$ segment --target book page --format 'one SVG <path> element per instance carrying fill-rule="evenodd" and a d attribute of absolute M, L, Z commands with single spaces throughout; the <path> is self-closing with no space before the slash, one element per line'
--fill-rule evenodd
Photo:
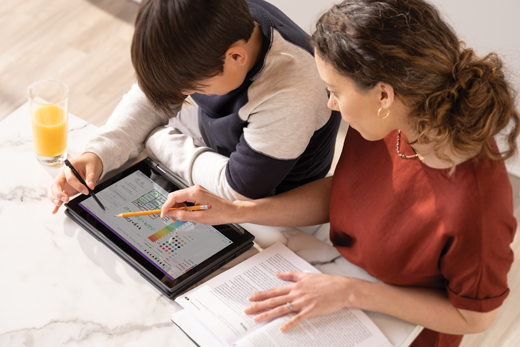
<path fill-rule="evenodd" d="M 237 342 L 234 346 L 241 347 L 305 347 L 328 346 L 355 347 L 392 347 L 392 346 L 371 320 L 360 309 L 346 308 L 329 315 L 307 318 L 294 327 L 283 333 L 278 330 L 284 323 L 290 320 L 294 314 L 288 315 L 275 320 Z"/>
<path fill-rule="evenodd" d="M 196 288 L 175 299 L 182 306 L 199 322 L 228 345 L 248 346 L 306 346 L 299 340 L 307 340 L 310 346 L 316 346 L 316 341 L 329 341 L 328 346 L 336 345 L 349 346 L 345 341 L 354 341 L 352 346 L 382 346 L 387 340 L 379 330 L 362 311 L 345 309 L 334 314 L 310 319 L 285 333 L 280 332 L 279 328 L 290 316 L 282 317 L 270 322 L 255 323 L 253 319 L 254 315 L 245 315 L 243 309 L 251 304 L 247 299 L 252 293 L 290 284 L 277 278 L 273 272 L 280 271 L 291 271 L 320 273 L 317 269 L 299 257 L 282 244 L 278 243 L 207 282 L 204 286 Z M 246 341 L 242 339 L 250 335 Z"/>
<path fill-rule="evenodd" d="M 254 316 L 243 313 L 244 308 L 252 304 L 247 298 L 256 292 L 291 284 L 277 278 L 274 273 L 278 271 L 319 272 L 318 270 L 299 257 L 280 242 L 274 245 L 205 283 L 202 287 L 198 287 L 176 298 L 177 302 L 186 309 L 200 322 L 210 330 L 218 333 L 222 340 L 231 345 L 249 333 L 264 326 L 265 322 L 257 323 L 253 321 Z"/>
<path fill-rule="evenodd" d="M 173 314 L 171 320 L 194 342 L 200 347 L 227 347 L 227 344 L 219 339 L 219 338 L 210 331 L 203 326 L 185 309 L 183 309 Z"/>

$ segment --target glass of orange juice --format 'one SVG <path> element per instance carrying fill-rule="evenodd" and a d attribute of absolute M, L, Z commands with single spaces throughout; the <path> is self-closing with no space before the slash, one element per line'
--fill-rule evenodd
<path fill-rule="evenodd" d="M 69 88 L 64 84 L 55 80 L 44 80 L 32 84 L 28 89 L 29 105 L 32 128 L 34 147 L 38 161 L 45 165 L 59 165 L 67 158 L 68 100 Z"/>

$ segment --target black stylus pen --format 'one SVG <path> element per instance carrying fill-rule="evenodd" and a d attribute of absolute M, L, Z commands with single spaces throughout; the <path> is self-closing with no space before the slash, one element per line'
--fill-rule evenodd
<path fill-rule="evenodd" d="M 99 205 L 103 211 L 106 211 L 105 207 L 103 205 L 94 193 L 88 186 L 83 179 L 76 170 L 73 166 L 68 159 L 65 159 L 65 164 L 70 168 L 72 172 L 76 177 L 88 190 L 90 195 Z"/>

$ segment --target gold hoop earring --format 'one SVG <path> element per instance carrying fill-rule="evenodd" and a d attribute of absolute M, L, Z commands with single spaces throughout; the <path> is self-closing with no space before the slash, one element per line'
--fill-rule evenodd
<path fill-rule="evenodd" d="M 390 110 L 389 108 L 387 114 L 383 117 L 380 116 L 380 113 L 382 109 L 382 107 L 378 110 L 377 114 L 380 119 L 386 119 L 390 114 Z"/>

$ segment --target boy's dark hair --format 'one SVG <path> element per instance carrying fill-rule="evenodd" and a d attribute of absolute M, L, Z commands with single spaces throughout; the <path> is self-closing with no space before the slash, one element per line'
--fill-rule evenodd
<path fill-rule="evenodd" d="M 215 76 L 223 72 L 225 53 L 230 46 L 241 39 L 248 41 L 253 33 L 255 23 L 246 0 L 143 0 L 137 15 L 131 50 L 132 61 L 140 88 L 156 109 L 170 114 L 172 105 L 182 103 L 186 97 L 181 91 L 198 89 L 201 81 Z"/>

